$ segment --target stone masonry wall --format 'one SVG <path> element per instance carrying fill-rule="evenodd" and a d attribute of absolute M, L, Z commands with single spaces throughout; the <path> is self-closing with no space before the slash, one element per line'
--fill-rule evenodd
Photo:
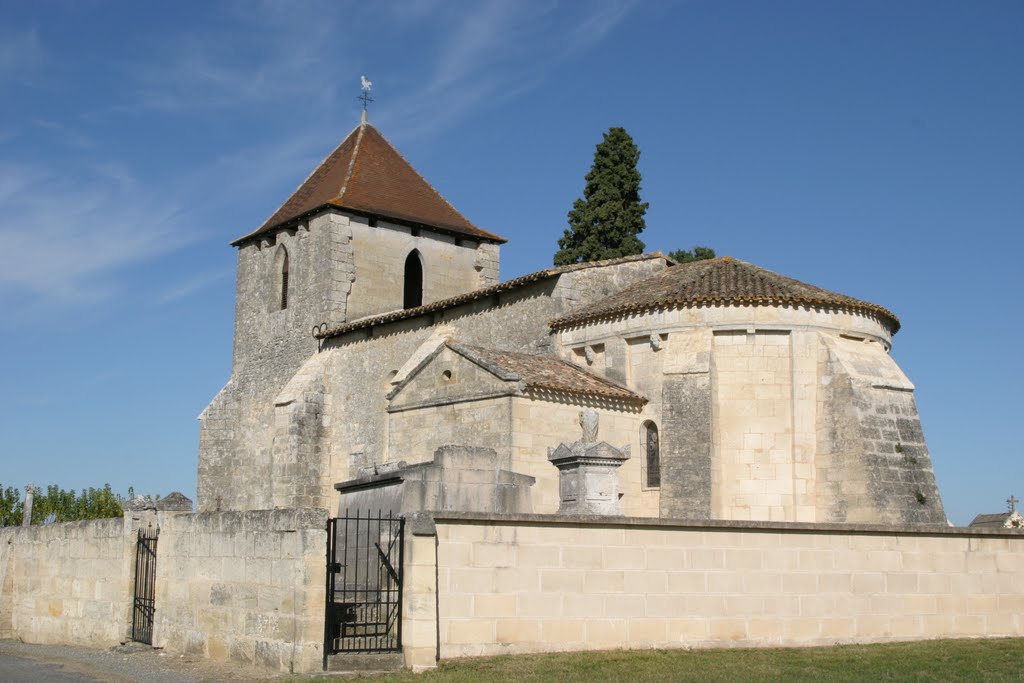
<path fill-rule="evenodd" d="M 367 331 L 361 330 L 329 341 L 321 355 L 327 356 L 325 417 L 329 425 L 324 436 L 328 476 L 322 480 L 323 506 L 333 506 L 335 499 L 334 484 L 355 477 L 352 463 L 372 464 L 406 459 L 404 453 L 388 453 L 388 416 L 385 396 L 392 388 L 389 380 L 405 366 L 423 344 L 435 344 L 433 336 L 438 327 L 460 342 L 515 351 L 538 352 L 549 337 L 543 326 L 558 310 L 558 301 L 549 297 L 554 283 L 548 281 L 525 287 L 500 299 L 496 307 L 493 302 L 474 302 L 446 312 L 441 320 L 425 316 L 386 326 L 372 332 L 373 336 L 367 339 Z"/>
<path fill-rule="evenodd" d="M 598 440 L 607 442 L 618 449 L 628 445 L 630 456 L 616 472 L 622 494 L 619 504 L 623 514 L 635 516 L 656 516 L 658 508 L 658 492 L 641 490 L 641 459 L 640 426 L 645 418 L 644 413 L 634 410 L 576 403 L 566 399 L 561 402 L 533 397 L 515 397 L 512 402 L 512 470 L 537 478 L 531 492 L 534 512 L 554 514 L 560 506 L 559 471 L 548 459 L 548 448 L 553 448 L 563 443 L 570 444 L 580 439 L 579 413 L 584 410 L 593 409 L 599 416 Z"/>
<path fill-rule="evenodd" d="M 663 388 L 663 409 L 660 427 L 661 464 L 660 515 L 668 518 L 697 519 L 710 519 L 712 515 L 711 425 L 712 397 L 710 379 L 707 371 L 667 376 Z"/>
<path fill-rule="evenodd" d="M 324 357 L 316 353 L 300 368 L 273 402 L 274 415 L 271 472 L 272 502 L 273 508 L 314 507 L 320 502 L 319 482 L 323 475 L 323 460 L 320 456 L 324 429 L 324 392 L 323 381 Z"/>
<path fill-rule="evenodd" d="M 502 350 L 555 354 L 547 322 L 566 313 L 580 296 L 588 296 L 587 273 L 617 269 L 619 275 L 592 275 L 603 286 L 617 286 L 649 276 L 652 268 L 664 268 L 664 261 L 656 259 L 576 271 L 570 284 L 562 283 L 565 275 L 528 285 L 485 301 L 476 301 L 440 312 L 368 330 L 364 329 L 327 341 L 324 352 L 330 359 L 325 381 L 325 407 L 324 458 L 329 464 L 323 469 L 330 474 L 321 481 L 322 506 L 332 507 L 335 500 L 334 484 L 354 477 L 352 462 L 375 463 L 404 460 L 404 454 L 387 452 L 387 417 L 383 397 L 391 388 L 389 381 L 439 330 L 463 343 Z M 573 291 L 575 299 L 565 298 Z"/>
<path fill-rule="evenodd" d="M 512 397 L 505 396 L 480 400 L 463 401 L 396 412 L 389 415 L 388 436 L 388 453 L 409 464 L 430 461 L 435 451 L 442 446 L 453 444 L 469 444 L 476 447 L 493 449 L 497 454 L 497 465 L 508 470 L 511 466 L 511 405 Z"/>
<path fill-rule="evenodd" d="M 201 655 L 214 660 L 246 662 L 280 671 L 309 672 L 322 669 L 325 589 L 324 585 L 327 511 L 319 509 L 282 510 L 175 515 L 162 524 L 157 567 L 154 645 L 178 652 Z"/>
<path fill-rule="evenodd" d="M 938 524 L 946 521 L 913 397 L 913 386 L 889 355 L 890 331 L 877 319 L 859 314 L 791 307 L 725 306 L 669 309 L 583 325 L 560 331 L 557 346 L 562 357 L 610 379 L 621 381 L 650 401 L 643 411 L 659 428 L 662 462 L 660 515 L 674 518 L 909 524 Z M 593 363 L 586 364 L 587 351 L 593 351 Z"/>
<path fill-rule="evenodd" d="M 310 509 L 198 514 L 148 511 L 120 518 L 0 529 L 0 638 L 17 638 L 25 642 L 110 647 L 130 639 L 137 530 L 141 524 L 159 527 L 156 562 L 154 644 L 170 652 L 197 654 L 214 659 L 249 663 L 282 671 L 310 672 L 321 669 L 324 620 L 324 584 L 327 510 Z"/>
<path fill-rule="evenodd" d="M 822 496 L 823 521 L 898 524 L 942 524 L 946 519 L 913 396 L 913 387 L 888 355 L 875 346 L 858 341 L 839 338 L 823 340 L 818 356 L 820 374 L 824 379 L 819 386 L 818 448 L 819 452 L 818 475 Z"/>
<path fill-rule="evenodd" d="M 405 633 L 406 662 L 416 668 L 429 668 L 435 659 L 521 653 L 629 648 L 799 646 L 941 638 L 1023 636 L 1024 632 L 1024 532 L 929 529 L 712 522 L 699 525 L 658 520 L 620 519 L 613 521 L 533 515 L 481 515 L 438 513 L 433 532 L 418 519 L 407 542 Z"/>
<path fill-rule="evenodd" d="M 276 505 L 303 506 L 313 494 L 287 474 L 288 484 L 271 485 L 283 471 L 317 471 L 328 464 L 303 462 L 316 457 L 317 450 L 287 450 L 273 434 L 278 417 L 273 401 L 297 369 L 319 348 L 311 333 L 313 326 L 324 322 L 335 323 L 402 308 L 404 260 L 413 248 L 420 252 L 424 267 L 424 303 L 459 295 L 497 282 L 500 247 L 381 221 L 372 227 L 366 218 L 330 210 L 303 223 L 247 243 L 238 248 L 234 346 L 231 379 L 200 417 L 199 481 L 197 506 L 200 511 L 271 508 Z M 281 264 L 286 250 L 288 258 L 288 306 L 280 309 Z M 320 481 L 308 484 L 319 493 Z M 305 423 L 300 429 L 307 432 L 313 428 Z"/>
<path fill-rule="evenodd" d="M 720 519 L 750 519 L 794 522 L 793 401 L 792 349 L 788 332 L 765 331 L 754 335 L 741 330 L 715 334 L 713 346 L 715 401 L 712 517 Z"/>
<path fill-rule="evenodd" d="M 381 220 L 372 228 L 365 218 L 353 217 L 349 220 L 352 231 L 352 254 L 354 261 L 354 275 L 348 310 L 348 319 L 352 320 L 393 310 L 400 310 L 403 306 L 405 261 L 413 249 L 419 253 L 423 271 L 423 300 L 425 304 L 470 292 L 490 284 L 490 276 L 497 273 L 498 250 L 485 248 L 470 238 L 460 238 L 424 229 L 415 229 Z"/>
<path fill-rule="evenodd" d="M 26 527 L 11 527 L 0 529 L 0 638 L 17 638 L 30 643 L 63 643 L 97 647 L 108 647 L 124 641 L 130 625 L 131 583 L 131 564 L 134 559 L 134 537 L 126 533 L 123 519 L 116 518 Z"/>
<path fill-rule="evenodd" d="M 273 507 L 273 400 L 305 360 L 316 352 L 317 345 L 310 330 L 320 322 L 345 320 L 349 284 L 353 276 L 350 248 L 351 230 L 348 217 L 337 213 L 327 213 L 295 227 L 238 247 L 234 344 L 231 379 L 200 417 L 200 443 L 198 473 L 197 510 L 206 511 L 237 509 L 264 509 Z M 280 309 L 279 274 L 280 249 L 287 250 L 289 266 L 288 306 Z"/>

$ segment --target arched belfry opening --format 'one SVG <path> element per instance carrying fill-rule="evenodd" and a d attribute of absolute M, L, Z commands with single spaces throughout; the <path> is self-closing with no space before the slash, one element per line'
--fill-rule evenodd
<path fill-rule="evenodd" d="M 289 283 L 289 258 L 288 253 L 285 247 L 280 245 L 275 256 L 275 279 L 274 298 L 272 302 L 273 309 L 282 310 L 286 309 L 288 305 Z"/>
<path fill-rule="evenodd" d="M 407 257 L 404 268 L 404 285 L 403 308 L 407 309 L 421 306 L 423 302 L 423 266 L 421 257 L 419 251 L 414 249 Z"/>

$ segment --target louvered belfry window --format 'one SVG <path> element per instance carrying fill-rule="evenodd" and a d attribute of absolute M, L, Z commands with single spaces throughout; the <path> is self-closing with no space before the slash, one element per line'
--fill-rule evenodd
<path fill-rule="evenodd" d="M 652 422 L 648 421 L 643 424 L 646 465 L 646 486 L 649 488 L 655 488 L 660 487 L 660 463 L 659 438 L 657 426 Z"/>

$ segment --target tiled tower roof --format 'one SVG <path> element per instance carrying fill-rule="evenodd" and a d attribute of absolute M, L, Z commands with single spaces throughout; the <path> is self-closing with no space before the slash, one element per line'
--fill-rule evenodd
<path fill-rule="evenodd" d="M 381 134 L 375 127 L 365 122 L 352 131 L 310 175 L 288 199 L 256 230 L 232 242 L 235 246 L 290 222 L 329 206 L 406 223 L 424 226 L 489 242 L 504 243 L 504 238 L 476 227 L 441 196 Z"/>

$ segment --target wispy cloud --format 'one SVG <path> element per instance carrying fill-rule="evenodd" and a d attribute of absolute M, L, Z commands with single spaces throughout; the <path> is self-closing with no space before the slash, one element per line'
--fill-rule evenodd
<path fill-rule="evenodd" d="M 166 36 L 162 44 L 155 45 L 150 60 L 125 65 L 131 98 L 116 107 L 121 110 L 175 113 L 246 108 L 269 102 L 296 101 L 308 106 L 325 93 L 340 61 L 340 55 L 350 41 L 338 39 L 338 27 L 323 18 L 339 12 L 340 3 L 242 3 L 230 14 L 227 28 L 202 30 Z"/>
<path fill-rule="evenodd" d="M 32 124 L 38 128 L 45 130 L 53 136 L 57 137 L 67 145 L 81 149 L 91 149 L 97 146 L 96 140 L 60 122 L 39 118 L 32 119 Z"/>
<path fill-rule="evenodd" d="M 543 83 L 559 65 L 595 47 L 635 6 L 631 0 L 607 0 L 600 2 L 559 5 L 553 2 L 524 3 L 513 0 L 489 0 L 470 9 L 461 4 L 447 6 L 441 24 L 446 27 L 439 49 L 432 59 L 423 82 L 399 100 L 383 118 L 389 129 L 400 131 L 394 137 L 427 135 L 451 125 L 483 106 L 495 106 L 522 95 Z"/>
<path fill-rule="evenodd" d="M 14 33 L 6 33 L 0 30 L 0 77 L 12 74 L 16 74 L 26 69 L 36 66 L 43 62 L 44 54 L 39 38 L 38 33 L 34 28 Z"/>
<path fill-rule="evenodd" d="M 0 270 L 0 299 L 13 319 L 32 313 L 95 304 L 116 291 L 113 275 L 116 270 L 180 247 L 192 239 L 183 223 L 179 207 L 155 197 L 121 192 L 120 184 L 101 174 L 64 176 L 42 167 L 20 164 L 1 163 L 0 168 L 0 240 L 5 246 L 5 267 Z"/>
<path fill-rule="evenodd" d="M 565 37 L 564 45 L 561 54 L 561 58 L 568 58 L 584 52 L 594 47 L 600 42 L 623 20 L 636 4 L 636 0 L 622 0 L 622 1 L 598 3 L 592 6 L 594 11 L 570 29 Z"/>
<path fill-rule="evenodd" d="M 160 304 L 168 304 L 186 298 L 202 291 L 214 284 L 232 275 L 232 270 L 228 268 L 221 268 L 194 274 L 164 290 L 157 299 Z"/>
<path fill-rule="evenodd" d="M 255 106 L 292 101 L 304 107 L 333 106 L 354 97 L 359 73 L 366 72 L 393 98 L 378 110 L 394 136 L 427 134 L 447 127 L 484 106 L 494 106 L 538 86 L 555 67 L 593 48 L 615 28 L 635 6 L 634 0 L 606 0 L 586 3 L 524 2 L 517 0 L 487 0 L 476 4 L 413 0 L 390 4 L 371 13 L 357 4 L 268 2 L 240 5 L 234 21 L 244 23 L 243 30 L 198 32 L 167 37 L 165 44 L 154 46 L 152 59 L 125 66 L 130 99 L 113 106 L 116 111 L 152 111 L 174 114 L 215 110 L 248 110 Z M 401 64 L 398 72 L 380 53 L 380 43 L 391 40 L 421 46 L 419 62 Z M 347 39 L 338 40 L 341 26 Z M 348 94 L 339 94 L 348 83 Z"/>
<path fill-rule="evenodd" d="M 126 270 L 210 236 L 210 226 L 195 226 L 229 206 L 246 205 L 307 172 L 347 130 L 337 120 L 338 109 L 351 105 L 361 71 L 384 86 L 389 99 L 373 113 L 392 139 L 429 136 L 480 110 L 522 95 L 552 76 L 554 69 L 592 48 L 608 36 L 631 10 L 632 2 L 567 3 L 490 0 L 474 5 L 415 0 L 370 11 L 360 4 L 239 3 L 224 28 L 167 35 L 165 44 L 154 46 L 147 61 L 131 61 L 119 90 L 132 95 L 116 104 L 115 110 L 180 117 L 227 116 L 291 102 L 302 109 L 301 126 L 268 117 L 266 135 L 232 140 L 221 154 L 174 173 L 172 184 L 157 179 L 158 172 L 103 153 L 107 147 L 80 133 L 74 124 L 37 116 L 28 126 L 87 152 L 72 162 L 0 161 L 0 238 L 5 246 L 5 268 L 0 270 L 0 305 L 23 314 L 96 305 L 122 292 Z M 43 57 L 36 32 L 0 36 L 0 72 Z M 223 270 L 180 273 L 178 283 L 154 294 L 154 300 L 169 303 L 187 297 L 227 276 Z M 397 66 L 381 56 L 374 22 L 388 23 L 377 27 L 389 39 L 422 46 L 422 60 Z M 347 78 L 352 90 L 340 93 Z M 349 39 L 339 40 L 339 26 Z M 238 236 L 251 226 L 239 225 Z"/>

